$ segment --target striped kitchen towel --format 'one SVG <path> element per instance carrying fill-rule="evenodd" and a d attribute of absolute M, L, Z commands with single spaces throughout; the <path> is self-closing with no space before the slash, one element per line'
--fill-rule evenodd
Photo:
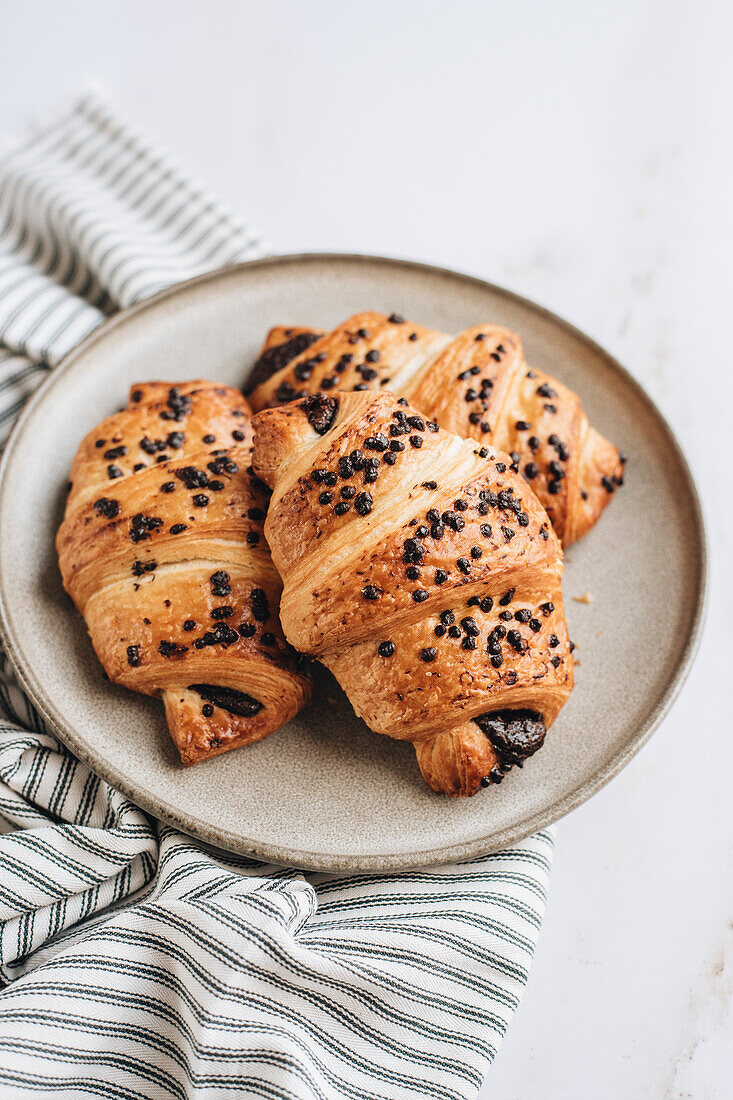
<path fill-rule="evenodd" d="M 279 869 L 210 848 L 159 823 L 89 772 L 47 731 L 0 656 L 0 1098 L 32 1095 L 176 1098 L 235 1096 L 288 1100 L 474 1098 L 522 992 L 542 919 L 552 852 L 552 835 L 543 832 L 506 851 L 462 864 L 405 874 L 336 876 Z M 60 358 L 113 311 L 198 272 L 265 253 L 261 241 L 91 94 L 8 150 L 0 161 L 0 432 L 6 434 L 26 397 Z"/>

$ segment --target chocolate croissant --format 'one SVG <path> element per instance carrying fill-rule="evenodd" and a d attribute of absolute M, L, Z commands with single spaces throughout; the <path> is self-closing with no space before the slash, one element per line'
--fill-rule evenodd
<path fill-rule="evenodd" d="M 319 394 L 254 416 L 254 469 L 274 489 L 264 530 L 284 585 L 279 614 L 286 637 L 300 652 L 315 656 L 335 674 L 357 713 L 374 731 L 414 743 L 421 771 L 432 789 L 453 796 L 474 794 L 537 751 L 573 685 L 573 665 L 561 594 L 562 550 L 541 504 L 510 466 L 510 457 L 441 429 L 391 393 L 347 393 L 335 395 Z"/>
<path fill-rule="evenodd" d="M 306 329 L 273 329 L 253 370 L 251 401 L 254 410 L 275 406 L 318 391 L 388 389 L 406 397 L 420 412 L 453 433 L 509 453 L 514 471 L 522 474 L 541 501 L 563 546 L 582 538 L 596 522 L 616 489 L 623 483 L 623 458 L 616 448 L 591 427 L 575 393 L 551 377 L 527 366 L 520 336 L 505 328 L 489 324 L 475 326 L 454 338 L 405 321 L 401 316 L 369 312 L 354 316 L 328 334 Z"/>
<path fill-rule="evenodd" d="M 83 440 L 73 464 L 65 517 L 56 538 L 63 583 L 85 620 L 96 652 L 110 680 L 133 690 L 162 698 L 171 735 L 185 765 L 266 737 L 295 715 L 309 698 L 309 685 L 281 631 L 278 616 L 281 583 L 262 531 L 269 493 L 251 470 L 251 411 L 239 391 L 203 380 L 174 386 L 159 381 L 133 387 L 127 408 L 105 420 Z"/>

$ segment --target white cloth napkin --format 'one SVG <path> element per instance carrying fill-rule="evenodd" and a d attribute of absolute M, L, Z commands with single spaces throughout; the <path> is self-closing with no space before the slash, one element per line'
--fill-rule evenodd
<path fill-rule="evenodd" d="M 235 1096 L 290 1100 L 474 1098 L 522 992 L 542 919 L 552 852 L 552 835 L 546 831 L 494 856 L 409 874 L 333 876 L 278 869 L 212 849 L 157 822 L 88 771 L 52 736 L 16 685 L 0 653 L 0 1094 L 3 1098 L 28 1095 L 181 1098 Z M 263 255 L 263 246 L 250 231 L 93 96 L 87 96 L 12 148 L 0 162 L 0 431 L 6 434 L 26 397 L 60 358 L 110 313 L 181 279 L 223 264 Z"/>

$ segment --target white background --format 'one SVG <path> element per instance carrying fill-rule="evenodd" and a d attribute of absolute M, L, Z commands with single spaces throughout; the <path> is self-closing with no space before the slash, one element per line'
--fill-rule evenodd
<path fill-rule="evenodd" d="M 704 1098 L 733 1096 L 733 798 L 731 523 L 731 273 L 733 165 L 730 110 L 733 18 L 722 1 L 546 2 L 250 0 L 136 0 L 132 2 L 0 0 L 0 131 L 17 128 L 95 75 L 124 113 L 259 227 L 278 251 L 353 250 L 420 258 L 479 274 L 536 299 L 579 325 L 615 353 L 645 385 L 671 422 L 694 468 L 707 510 L 713 564 L 707 628 L 697 663 L 673 711 L 645 749 L 610 786 L 560 824 L 548 912 L 526 995 L 481 1093 L 482 1100 Z M 644 636 L 631 639 L 641 661 L 654 640 L 654 606 Z"/>

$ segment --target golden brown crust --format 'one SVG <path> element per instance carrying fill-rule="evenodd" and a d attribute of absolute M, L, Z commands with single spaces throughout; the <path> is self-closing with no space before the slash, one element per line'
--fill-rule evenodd
<path fill-rule="evenodd" d="M 330 390 L 389 389 L 404 396 L 426 416 L 457 435 L 497 448 L 516 457 L 515 466 L 529 482 L 548 514 L 561 541 L 565 547 L 583 536 L 595 523 L 623 478 L 623 463 L 617 449 L 590 427 L 577 395 L 556 380 L 527 366 L 520 337 L 506 328 L 490 324 L 474 326 L 454 338 L 375 313 L 363 313 L 351 318 L 331 334 L 321 335 L 311 329 L 312 337 L 319 337 L 305 353 L 274 374 L 251 395 L 255 409 L 274 406 L 326 387 Z M 348 368 L 337 374 L 333 366 L 347 345 L 354 355 Z M 360 331 L 368 335 L 348 343 Z M 379 359 L 368 362 L 375 351 Z"/>
<path fill-rule="evenodd" d="M 358 714 L 376 731 L 420 745 L 418 759 L 429 781 L 449 793 L 474 793 L 491 754 L 467 720 L 495 711 L 525 711 L 540 715 L 548 728 L 567 698 L 573 683 L 572 660 L 561 594 L 562 553 L 543 508 L 504 455 L 441 430 L 392 395 L 351 393 L 333 396 L 325 413 L 316 396 L 255 416 L 254 468 L 274 489 L 264 531 L 284 584 L 280 616 L 286 638 L 300 650 L 318 657 L 338 678 Z"/>
<path fill-rule="evenodd" d="M 133 690 L 162 697 L 172 737 L 187 764 L 267 736 L 296 713 L 308 698 L 308 685 L 281 630 L 277 613 L 281 584 L 262 531 L 269 493 L 251 470 L 251 428 L 249 408 L 238 391 L 203 381 L 182 384 L 148 383 L 133 387 L 128 408 L 108 419 L 85 438 L 74 461 L 66 515 L 56 538 L 63 583 L 86 620 L 93 646 L 110 679 Z M 111 477 L 107 468 L 112 462 L 120 472 Z"/>
<path fill-rule="evenodd" d="M 465 722 L 449 731 L 415 744 L 418 763 L 425 780 L 436 793 L 443 793 L 451 797 L 470 796 L 478 791 L 484 778 L 494 774 L 494 782 L 501 773 L 501 762 L 498 754 L 486 736 L 474 722 Z"/>
<path fill-rule="evenodd" d="M 325 334 L 283 368 L 255 388 L 250 396 L 253 409 L 258 410 L 279 405 L 317 391 L 348 390 L 362 391 L 396 387 L 402 374 L 408 375 L 443 347 L 448 338 L 421 326 L 394 321 L 376 312 L 370 311 L 355 315 L 329 333 Z"/>

